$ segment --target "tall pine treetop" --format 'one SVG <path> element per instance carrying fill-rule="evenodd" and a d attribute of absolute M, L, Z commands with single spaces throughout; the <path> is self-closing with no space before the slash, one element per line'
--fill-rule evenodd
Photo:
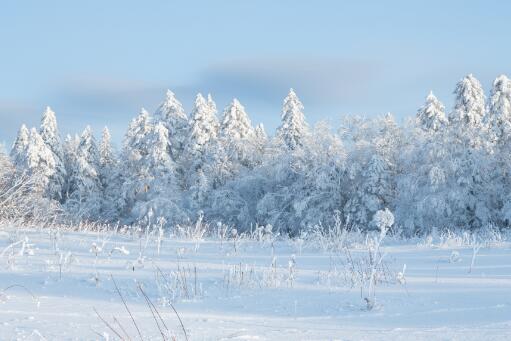
<path fill-rule="evenodd" d="M 426 103 L 418 110 L 417 115 L 417 120 L 423 129 L 428 130 L 436 131 L 448 123 L 447 119 L 445 115 L 445 107 L 436 97 L 431 90 L 429 94 L 426 98 Z"/>
<path fill-rule="evenodd" d="M 100 156 L 99 152 L 93 132 L 90 126 L 86 126 L 80 137 L 80 142 L 78 146 L 78 158 L 82 157 L 86 159 L 96 170 L 99 166 L 100 160 Z"/>
<path fill-rule="evenodd" d="M 255 135 L 258 140 L 262 140 L 262 141 L 266 140 L 267 136 L 263 123 L 259 123 L 255 128 L 254 131 Z"/>
<path fill-rule="evenodd" d="M 491 89 L 489 102 L 488 119 L 487 119 L 489 127 L 493 134 L 495 139 L 499 139 L 511 132 L 511 80 L 505 75 L 500 75 L 494 80 L 492 89 Z"/>
<path fill-rule="evenodd" d="M 212 104 L 205 100 L 203 96 L 199 93 L 196 97 L 195 104 L 191 116 L 191 123 L 190 132 L 187 143 L 187 151 L 192 154 L 203 151 L 203 147 L 209 142 L 217 137 L 219 123 L 216 116 L 212 108 Z"/>
<path fill-rule="evenodd" d="M 124 142 L 124 148 L 131 150 L 137 149 L 137 146 L 141 145 L 145 137 L 149 132 L 151 128 L 150 123 L 150 116 L 148 112 L 143 108 L 142 108 L 138 116 L 133 119 L 132 120 L 129 125 L 128 130 L 125 135 Z"/>
<path fill-rule="evenodd" d="M 171 90 L 167 90 L 166 93 L 165 99 L 159 106 L 156 110 L 154 116 L 156 120 L 161 121 L 167 123 L 171 123 L 176 120 L 188 120 L 183 108 L 182 104 L 178 101 L 174 94 Z"/>
<path fill-rule="evenodd" d="M 51 151 L 55 162 L 55 173 L 49 181 L 49 186 L 52 192 L 49 192 L 50 197 L 60 201 L 63 199 L 63 195 L 66 179 L 66 169 L 64 163 L 64 156 L 63 147 L 58 129 L 56 116 L 54 111 L 48 106 L 45 110 L 42 116 L 40 130 L 40 135 L 42 139 Z"/>
<path fill-rule="evenodd" d="M 15 141 L 12 147 L 10 154 L 13 164 L 17 168 L 22 167 L 24 158 L 25 160 L 28 145 L 30 141 L 30 134 L 28 129 L 25 124 L 22 124 L 19 130 Z"/>
<path fill-rule="evenodd" d="M 449 118 L 451 122 L 464 124 L 468 126 L 478 126 L 482 121 L 485 114 L 485 97 L 484 92 L 480 83 L 471 73 L 458 82 L 454 92 L 455 96 L 455 104 L 454 109 Z"/>
<path fill-rule="evenodd" d="M 170 146 L 170 154 L 175 161 L 181 157 L 188 133 L 189 129 L 189 121 L 187 116 L 184 111 L 182 104 L 177 100 L 173 92 L 169 90 L 167 90 L 165 99 L 158 108 L 155 113 L 155 121 L 163 123 L 168 132 Z"/>
<path fill-rule="evenodd" d="M 62 146 L 60 137 L 58 129 L 56 116 L 54 111 L 48 106 L 45 110 L 42 116 L 40 130 L 40 134 L 44 141 L 57 156 L 61 159 L 63 156 Z"/>
<path fill-rule="evenodd" d="M 233 101 L 225 108 L 221 125 L 221 132 L 223 136 L 235 139 L 242 139 L 252 137 L 254 133 L 249 117 L 244 108 L 237 99 L 233 99 Z"/>
<path fill-rule="evenodd" d="M 112 147 L 111 142 L 111 136 L 108 127 L 105 126 L 102 133 L 102 137 L 99 148 L 100 162 L 101 166 L 112 165 L 114 162 L 115 158 Z"/>
<path fill-rule="evenodd" d="M 217 111 L 216 103 L 214 101 L 211 94 L 209 93 L 208 92 L 207 99 L 207 103 L 213 115 L 216 115 Z"/>
<path fill-rule="evenodd" d="M 151 133 L 147 135 L 147 140 L 146 144 L 149 149 L 148 159 L 149 167 L 152 168 L 157 169 L 161 172 L 163 171 L 170 172 L 174 166 L 170 157 L 169 149 L 170 145 L 168 131 L 166 127 L 160 122 L 153 126 Z"/>
<path fill-rule="evenodd" d="M 308 134 L 308 128 L 303 111 L 304 107 L 303 105 L 292 88 L 291 88 L 288 95 L 284 100 L 281 118 L 282 120 L 281 126 L 277 129 L 277 135 L 288 148 L 292 150 L 299 148 L 303 145 L 303 140 Z"/>
<path fill-rule="evenodd" d="M 25 165 L 24 169 L 28 170 L 31 174 L 35 174 L 41 177 L 41 187 L 46 191 L 51 192 L 51 189 L 47 189 L 49 178 L 55 174 L 55 162 L 53 154 L 35 128 L 30 129 L 29 141 L 25 160 Z"/>

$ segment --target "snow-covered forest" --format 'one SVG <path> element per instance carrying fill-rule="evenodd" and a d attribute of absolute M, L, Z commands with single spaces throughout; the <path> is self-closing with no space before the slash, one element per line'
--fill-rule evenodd
<path fill-rule="evenodd" d="M 338 128 L 322 122 L 312 126 L 307 123 L 305 109 L 297 94 L 291 89 L 283 102 L 280 125 L 274 134 L 267 134 L 262 124 L 255 125 L 244 106 L 235 98 L 222 110 L 218 109 L 211 95 L 197 95 L 191 112 L 187 113 L 173 92 L 167 91 L 164 100 L 152 115 L 143 109 L 129 122 L 120 150 L 113 149 L 108 128 L 97 139 L 89 126 L 78 135 L 60 136 L 57 116 L 49 107 L 43 112 L 40 127 L 31 128 L 21 125 L 9 155 L 2 154 L 0 160 L 0 214 L 5 221 L 76 222 L 82 221 L 147 226 L 154 224 L 170 227 L 202 219 L 210 223 L 220 222 L 243 231 L 270 224 L 283 233 L 294 235 L 312 228 L 328 227 L 339 221 L 348 229 L 367 231 L 376 228 L 373 218 L 376 212 L 387 208 L 395 215 L 393 232 L 407 236 L 445 229 L 477 229 L 491 225 L 503 228 L 511 224 L 511 118 L 511 81 L 504 75 L 497 77 L 486 94 L 480 82 L 471 74 L 458 81 L 454 89 L 454 108 L 446 108 L 431 91 L 415 114 L 399 125 L 390 113 L 374 118 L 346 117 Z"/>

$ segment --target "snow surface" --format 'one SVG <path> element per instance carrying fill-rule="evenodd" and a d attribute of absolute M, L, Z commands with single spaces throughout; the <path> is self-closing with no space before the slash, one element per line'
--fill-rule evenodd
<path fill-rule="evenodd" d="M 507 242 L 482 246 L 477 255 L 471 272 L 473 248 L 459 243 L 418 240 L 404 242 L 388 240 L 383 243 L 382 249 L 390 280 L 376 285 L 376 305 L 369 311 L 361 298 L 360 287 L 351 287 L 345 277 L 346 251 L 337 252 L 323 251 L 292 240 L 280 240 L 273 243 L 244 240 L 179 240 L 166 235 L 161 240 L 159 256 L 157 234 L 152 237 L 110 233 L 58 231 L 54 229 L 12 229 L 0 230 L 0 288 L 19 285 L 0 292 L 0 340 L 52 340 L 117 338 L 96 315 L 93 308 L 119 331 L 119 326 L 112 321 L 114 315 L 132 339 L 138 339 L 137 333 L 110 276 L 114 278 L 145 340 L 162 338 L 150 310 L 137 286 L 138 282 L 157 308 L 171 333 L 178 340 L 186 339 L 175 313 L 165 301 L 171 300 L 180 316 L 190 340 L 457 340 L 511 340 L 511 245 Z M 169 275 L 179 268 L 186 281 L 185 290 L 170 292 L 158 286 L 158 269 Z M 367 252 L 363 242 L 349 246 L 352 257 L 362 259 Z M 244 278 L 236 277 L 238 269 L 242 269 Z"/>

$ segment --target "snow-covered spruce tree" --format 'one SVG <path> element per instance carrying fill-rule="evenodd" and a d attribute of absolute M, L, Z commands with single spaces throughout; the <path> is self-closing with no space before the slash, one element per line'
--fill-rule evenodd
<path fill-rule="evenodd" d="M 458 83 L 455 90 L 455 106 L 450 116 L 450 123 L 448 141 L 446 145 L 447 157 L 451 170 L 452 181 L 448 181 L 451 185 L 449 195 L 452 212 L 452 224 L 459 227 L 468 228 L 475 228 L 490 222 L 493 203 L 492 194 L 487 191 L 490 179 L 493 175 L 487 168 L 491 163 L 487 158 L 492 146 L 487 130 L 484 125 L 485 117 L 485 96 L 480 84 L 471 74 Z"/>
<path fill-rule="evenodd" d="M 122 183 L 122 178 L 121 174 L 120 163 L 111 143 L 111 136 L 108 128 L 104 127 L 102 134 L 102 138 L 99 147 L 99 176 L 101 181 L 102 187 L 101 210 L 100 215 L 102 220 L 109 221 L 113 221 L 118 220 L 121 212 L 124 206 L 124 202 L 121 195 Z"/>
<path fill-rule="evenodd" d="M 225 108 L 219 131 L 219 139 L 208 149 L 207 164 L 209 169 L 210 181 L 214 187 L 218 187 L 226 181 L 230 177 L 234 176 L 241 171 L 242 168 L 251 168 L 254 163 L 252 160 L 255 150 L 255 135 L 249 118 L 243 106 L 235 99 Z"/>
<path fill-rule="evenodd" d="M 506 75 L 500 75 L 494 80 L 490 95 L 488 106 L 488 112 L 486 122 L 488 126 L 488 134 L 493 144 L 493 153 L 491 154 L 493 163 L 490 167 L 491 171 L 490 175 L 491 181 L 488 185 L 492 186 L 490 190 L 496 203 L 497 216 L 493 221 L 502 226 L 507 226 L 511 225 L 511 182 L 510 178 L 511 170 L 510 166 L 511 164 L 511 81 Z"/>
<path fill-rule="evenodd" d="M 170 143 L 167 129 L 162 123 L 158 123 L 152 126 L 150 132 L 146 136 L 148 151 L 144 164 L 147 168 L 142 173 L 147 176 L 146 181 L 147 182 L 145 195 L 140 195 L 133 208 L 132 215 L 140 222 L 148 225 L 152 223 L 156 223 L 156 219 L 163 217 L 167 223 L 172 226 L 181 223 L 188 218 L 181 208 L 181 195 L 176 177 L 176 164 L 172 159 L 169 151 Z"/>
<path fill-rule="evenodd" d="M 76 134 L 72 135 L 68 134 L 65 138 L 63 144 L 64 159 L 64 163 L 66 168 L 66 174 L 69 176 L 66 180 L 66 184 L 64 196 L 65 200 L 69 195 L 69 187 L 70 183 L 69 182 L 70 176 L 74 170 L 77 162 L 77 156 L 76 154 L 78 146 L 80 142 L 80 137 Z"/>
<path fill-rule="evenodd" d="M 219 150 L 217 143 L 219 128 L 218 120 L 215 114 L 216 110 L 210 95 L 207 102 L 200 93 L 196 97 L 195 103 L 191 115 L 190 131 L 185 146 L 182 163 L 182 167 L 186 170 L 183 184 L 183 188 L 189 191 L 187 207 L 194 214 L 198 212 L 201 208 L 203 203 L 197 200 L 200 198 L 205 199 L 209 189 L 204 187 L 206 183 L 209 188 L 209 182 L 201 178 L 205 176 L 205 168 L 208 158 L 211 162 L 211 155 L 214 150 Z"/>
<path fill-rule="evenodd" d="M 189 125 L 189 121 L 187 116 L 185 113 L 181 103 L 177 100 L 173 92 L 167 89 L 165 100 L 160 105 L 155 112 L 154 117 L 155 122 L 161 122 L 168 131 L 171 156 L 174 160 L 179 160 L 183 152 L 185 142 L 188 135 Z"/>
<path fill-rule="evenodd" d="M 474 127 L 481 125 L 485 112 L 485 97 L 484 92 L 480 83 L 471 73 L 458 82 L 454 91 L 455 97 L 455 104 L 454 109 L 449 116 L 449 121 L 453 124 L 460 124 Z"/>
<path fill-rule="evenodd" d="M 449 123 L 446 117 L 444 105 L 435 97 L 432 91 L 427 95 L 425 103 L 418 111 L 416 116 L 418 125 L 424 129 L 428 131 L 436 131 L 440 129 Z"/>
<path fill-rule="evenodd" d="M 251 196 L 253 191 L 258 192 L 257 187 L 249 186 L 259 175 L 252 176 L 255 167 L 261 164 L 265 146 L 267 141 L 263 127 L 259 126 L 259 135 L 257 136 L 248 116 L 241 104 L 235 99 L 225 108 L 218 138 L 210 144 L 206 150 L 202 171 L 199 175 L 198 182 L 193 188 L 196 192 L 194 196 L 202 199 L 201 209 L 207 219 L 219 221 L 237 226 L 242 229 L 247 228 L 255 222 L 254 218 L 256 213 L 254 209 L 260 196 Z M 199 191 L 199 184 L 201 184 L 208 187 Z"/>
<path fill-rule="evenodd" d="M 100 157 L 98 148 L 91 128 L 87 126 L 80 136 L 79 144 L 76 148 L 74 162 L 71 166 L 71 173 L 69 174 L 68 197 L 65 203 L 65 208 L 72 218 L 79 220 L 96 220 L 100 215 L 102 199 L 102 187 L 99 170 L 100 170 Z"/>
<path fill-rule="evenodd" d="M 226 107 L 223 113 L 223 118 L 221 123 L 220 132 L 221 137 L 227 137 L 233 140 L 241 140 L 251 138 L 254 134 L 254 130 L 251 124 L 250 119 L 245 110 L 245 109 L 237 99 L 233 99 L 231 103 Z"/>
<path fill-rule="evenodd" d="M 13 164 L 16 169 L 23 171 L 23 167 L 25 166 L 25 159 L 27 154 L 27 150 L 30 140 L 30 132 L 23 123 L 19 130 L 15 141 L 12 147 L 10 154 L 11 159 Z"/>
<path fill-rule="evenodd" d="M 124 142 L 124 156 L 127 161 L 124 167 L 123 197 L 126 203 L 124 211 L 129 221 L 135 221 L 147 225 L 154 224 L 159 217 L 164 217 L 170 226 L 185 221 L 186 216 L 181 209 L 181 194 L 176 175 L 176 162 L 172 159 L 170 150 L 171 146 L 167 129 L 162 122 L 152 123 L 148 113 L 143 108 L 141 113 L 132 121 L 126 134 Z"/>
<path fill-rule="evenodd" d="M 48 189 L 50 185 L 50 179 L 54 176 L 55 170 L 55 163 L 53 154 L 34 127 L 30 131 L 29 140 L 24 158 L 17 166 L 20 169 L 24 170 L 30 176 L 35 178 L 34 191 L 43 193 L 44 197 L 48 197 Z"/>
<path fill-rule="evenodd" d="M 217 138 L 219 126 L 218 120 L 213 109 L 214 105 L 206 101 L 200 93 L 196 97 L 194 107 L 191 114 L 190 130 L 185 145 L 185 151 L 186 157 L 194 159 L 198 157 L 201 158 L 208 144 Z"/>
<path fill-rule="evenodd" d="M 493 174 L 493 162 L 485 141 L 488 140 L 485 131 L 480 129 L 467 127 L 461 129 L 455 126 L 450 126 L 450 133 L 446 138 L 445 148 L 447 152 L 446 157 L 448 164 L 448 174 L 447 187 L 449 191 L 447 194 L 450 204 L 452 214 L 451 225 L 461 228 L 476 228 L 484 226 L 492 221 L 492 207 L 494 203 L 493 195 L 497 193 L 491 190 L 491 186 Z"/>
<path fill-rule="evenodd" d="M 150 118 L 148 112 L 142 108 L 140 114 L 132 120 L 124 137 L 122 157 L 124 161 L 122 167 L 122 176 L 124 181 L 122 188 L 122 199 L 126 203 L 123 212 L 124 216 L 131 216 L 131 211 L 134 206 L 138 196 L 147 192 L 147 168 L 145 164 L 150 147 L 146 145 L 147 141 L 147 135 L 150 133 L 151 127 L 149 120 Z"/>
<path fill-rule="evenodd" d="M 56 117 L 54 111 L 48 106 L 43 113 L 39 132 L 41 137 L 53 154 L 55 169 L 54 173 L 49 180 L 47 195 L 52 199 L 62 202 L 64 198 L 65 183 L 67 175 L 64 163 L 64 156 L 62 144 L 58 129 Z"/>
<path fill-rule="evenodd" d="M 236 177 L 242 169 L 252 167 L 251 157 L 254 155 L 252 150 L 254 145 L 254 135 L 250 120 L 243 107 L 235 98 L 225 109 L 221 123 L 218 129 L 217 137 L 209 142 L 203 152 L 202 164 L 199 168 L 203 171 L 201 176 L 206 176 L 209 189 L 214 192 L 224 185 L 227 181 Z M 206 213 L 211 210 L 208 203 L 204 202 L 201 208 Z M 208 107 L 212 107 L 211 100 L 208 98 Z M 196 184 L 193 188 L 197 189 Z"/>
<path fill-rule="evenodd" d="M 492 139 L 496 142 L 504 143 L 511 133 L 511 80 L 505 75 L 500 75 L 494 80 L 490 95 L 488 106 L 488 112 L 486 120 Z"/>
<path fill-rule="evenodd" d="M 213 99 L 211 94 L 208 94 L 207 97 L 207 104 L 209 108 L 210 112 L 211 115 L 216 117 L 217 113 L 217 109 L 216 104 Z"/>
<path fill-rule="evenodd" d="M 256 166 L 261 164 L 264 158 L 266 147 L 268 143 L 268 137 L 263 124 L 261 123 L 255 127 L 254 132 L 254 147 L 252 159 L 253 162 Z"/>
<path fill-rule="evenodd" d="M 282 122 L 280 126 L 277 130 L 277 139 L 281 141 L 289 150 L 294 150 L 301 147 L 305 143 L 304 141 L 307 137 L 309 133 L 308 128 L 303 111 L 304 107 L 303 106 L 293 89 L 290 89 L 288 96 L 284 100 L 281 117 Z"/>
<path fill-rule="evenodd" d="M 262 145 L 266 143 L 268 137 L 263 124 L 261 123 L 260 123 L 255 127 L 254 132 L 255 137 L 258 142 L 258 144 L 260 144 Z"/>

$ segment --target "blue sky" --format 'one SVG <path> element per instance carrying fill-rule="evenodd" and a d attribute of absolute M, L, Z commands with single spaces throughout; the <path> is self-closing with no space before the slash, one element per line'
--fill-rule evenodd
<path fill-rule="evenodd" d="M 189 112 L 196 92 L 211 92 L 220 110 L 235 96 L 244 104 L 254 123 L 263 122 L 271 132 L 279 123 L 282 100 L 290 87 L 294 88 L 304 104 L 307 117 L 311 123 L 324 119 L 336 123 L 340 115 L 359 114 L 371 116 L 392 111 L 400 119 L 413 115 L 431 88 L 450 109 L 454 84 L 465 74 L 472 73 L 481 81 L 487 93 L 493 79 L 502 72 L 511 75 L 511 3 L 503 1 L 251 1 L 27 1 L 2 2 L 0 15 L 0 140 L 10 145 L 20 124 L 37 125 L 45 106 L 49 105 L 56 111 L 62 133 L 79 132 L 89 123 L 98 133 L 105 124 L 110 127 L 116 140 L 120 141 L 129 121 L 143 107 L 152 112 L 163 98 L 166 88 L 172 89 Z"/>

